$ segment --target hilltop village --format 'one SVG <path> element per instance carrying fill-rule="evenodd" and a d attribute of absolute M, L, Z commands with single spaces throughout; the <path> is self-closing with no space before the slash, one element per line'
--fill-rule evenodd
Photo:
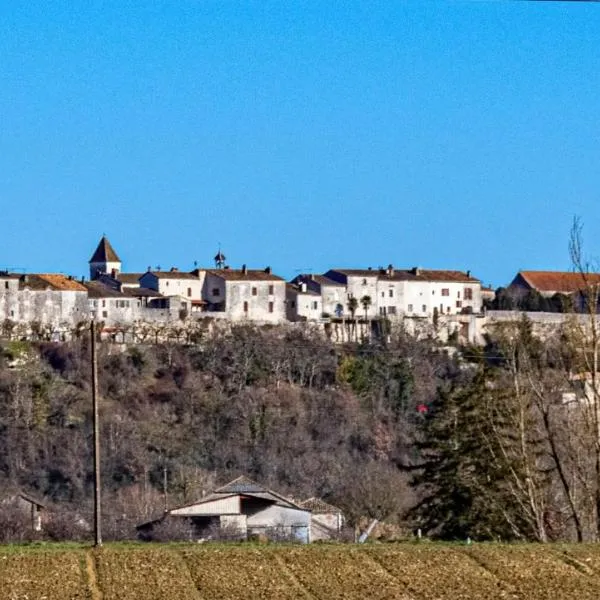
<path fill-rule="evenodd" d="M 323 330 L 335 341 L 370 336 L 384 320 L 392 326 L 401 324 L 412 333 L 425 332 L 444 339 L 453 335 L 477 344 L 489 321 L 510 318 L 506 310 L 488 310 L 499 302 L 493 289 L 482 286 L 481 281 L 470 273 L 456 270 L 400 269 L 390 264 L 384 268 L 353 269 L 333 268 L 322 274 L 300 274 L 288 283 L 269 268 L 231 268 L 220 249 L 214 258 L 214 266 L 186 271 L 175 268 L 134 273 L 122 271 L 122 260 L 104 235 L 89 260 L 89 280 L 60 274 L 24 274 L 5 271 L 0 273 L 0 322 L 4 336 L 64 340 L 81 330 L 92 318 L 99 324 L 103 336 L 118 341 L 142 341 L 174 336 L 190 340 L 200 329 L 242 322 L 260 325 L 294 323 L 311 324 Z M 519 272 L 501 296 L 500 308 L 517 308 L 514 298 L 543 298 L 549 304 L 558 296 L 570 297 L 582 287 L 581 275 L 574 273 L 542 272 Z M 536 320 L 557 320 L 543 312 Z"/>

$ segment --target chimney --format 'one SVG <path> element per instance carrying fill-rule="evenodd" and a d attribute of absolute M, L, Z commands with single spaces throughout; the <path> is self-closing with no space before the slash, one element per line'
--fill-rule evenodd
<path fill-rule="evenodd" d="M 466 272 L 467 277 L 470 277 L 471 276 L 471 272 L 472 271 L 468 270 Z"/>
<path fill-rule="evenodd" d="M 394 275 L 394 268 L 392 264 L 389 264 L 387 268 L 387 273 L 388 277 L 393 277 Z"/>
<path fill-rule="evenodd" d="M 264 270 L 265 273 L 267 274 L 271 274 L 272 270 L 270 266 L 267 266 Z"/>
<path fill-rule="evenodd" d="M 170 272 L 178 272 L 179 270 L 178 268 L 173 266 L 172 268 L 171 266 Z"/>
<path fill-rule="evenodd" d="M 412 274 L 418 276 L 420 276 L 421 272 L 421 268 L 419 267 L 413 267 L 411 270 Z"/>
<path fill-rule="evenodd" d="M 246 275 L 247 273 L 247 268 L 246 264 L 243 264 L 241 270 L 243 275 Z"/>
<path fill-rule="evenodd" d="M 301 293 L 306 293 L 307 291 L 307 284 L 304 282 L 303 281 L 300 285 L 300 289 Z"/>

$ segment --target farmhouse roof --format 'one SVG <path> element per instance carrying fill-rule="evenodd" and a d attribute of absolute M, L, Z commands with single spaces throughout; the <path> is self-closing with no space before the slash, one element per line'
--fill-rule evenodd
<path fill-rule="evenodd" d="M 309 510 L 314 514 L 334 514 L 343 512 L 339 508 L 327 503 L 321 499 L 316 497 L 313 497 L 299 503 L 299 507 Z"/>
<path fill-rule="evenodd" d="M 209 273 L 217 277 L 219 277 L 227 281 L 265 281 L 282 282 L 285 280 L 267 270 L 245 269 L 223 269 L 221 270 L 210 270 Z"/>
<path fill-rule="evenodd" d="M 116 290 L 104 284 L 97 281 L 91 281 L 83 284 L 86 289 L 87 289 L 89 298 L 118 298 L 123 297 L 123 294 Z"/>
<path fill-rule="evenodd" d="M 316 291 L 307 287 L 305 291 L 302 291 L 301 286 L 300 288 L 300 283 L 286 283 L 286 289 L 295 292 L 299 294 L 304 294 L 314 296 L 320 296 L 320 294 Z"/>
<path fill-rule="evenodd" d="M 117 273 L 116 278 L 120 283 L 125 284 L 138 284 L 139 280 L 143 273 Z"/>
<path fill-rule="evenodd" d="M 472 277 L 469 272 L 464 272 L 456 270 L 429 270 L 421 269 L 416 272 L 412 270 L 408 272 L 412 274 L 418 279 L 421 280 L 439 282 L 450 282 L 479 283 L 480 281 L 476 278 Z"/>
<path fill-rule="evenodd" d="M 341 269 L 337 268 L 330 271 L 338 273 L 348 276 L 361 276 L 359 277 L 373 276 L 378 277 L 379 273 L 377 269 Z"/>
<path fill-rule="evenodd" d="M 323 275 L 313 274 L 300 274 L 293 279 L 291 283 L 314 283 L 319 286 L 323 286 L 344 287 L 344 284 L 331 279 Z"/>
<path fill-rule="evenodd" d="M 28 288 L 37 291 L 43 291 L 49 289 L 56 291 L 79 291 L 86 292 L 87 288 L 75 279 L 62 274 L 29 274 L 21 276 L 20 283 L 20 288 Z"/>
<path fill-rule="evenodd" d="M 176 507 L 170 510 L 170 512 L 197 505 L 205 504 L 228 497 L 237 496 L 248 496 L 269 501 L 280 506 L 290 507 L 302 510 L 309 511 L 309 509 L 301 507 L 293 501 L 261 485 L 245 476 L 241 476 L 224 485 L 198 500 L 185 505 Z"/>
<path fill-rule="evenodd" d="M 30 495 L 21 491 L 17 493 L 17 496 L 21 498 L 27 502 L 39 508 L 46 508 L 46 504 Z"/>
<path fill-rule="evenodd" d="M 600 273 L 594 273 L 567 272 L 549 271 L 520 271 L 517 277 L 520 275 L 527 284 L 532 288 L 542 292 L 556 292 L 571 293 L 579 291 L 591 285 L 600 285 Z"/>
<path fill-rule="evenodd" d="M 117 262 L 121 262 L 118 256 L 107 238 L 103 235 L 96 249 L 89 262 L 92 263 Z"/>
<path fill-rule="evenodd" d="M 176 269 L 168 271 L 149 271 L 141 276 L 151 273 L 160 279 L 182 279 L 186 280 L 193 279 L 198 279 L 197 275 L 191 272 L 181 271 Z"/>
<path fill-rule="evenodd" d="M 149 288 L 139 287 L 123 287 L 121 290 L 122 295 L 129 297 L 139 298 L 146 297 L 157 298 L 161 298 L 164 296 L 157 291 Z"/>

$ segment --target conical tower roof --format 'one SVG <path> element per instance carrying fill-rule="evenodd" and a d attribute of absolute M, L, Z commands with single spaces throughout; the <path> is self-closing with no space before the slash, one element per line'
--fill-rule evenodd
<path fill-rule="evenodd" d="M 96 249 L 89 262 L 90 263 L 122 262 L 118 256 L 107 238 L 103 235 Z"/>

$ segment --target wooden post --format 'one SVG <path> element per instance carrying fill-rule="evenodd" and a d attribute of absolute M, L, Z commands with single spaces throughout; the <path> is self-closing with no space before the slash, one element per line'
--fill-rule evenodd
<path fill-rule="evenodd" d="M 95 322 L 93 319 L 90 326 L 91 344 L 92 378 L 93 427 L 94 465 L 94 520 L 95 546 L 102 546 L 101 523 L 101 490 L 100 467 L 100 451 L 99 428 L 98 399 L 98 375 L 97 362 L 96 339 L 96 329 Z"/>

